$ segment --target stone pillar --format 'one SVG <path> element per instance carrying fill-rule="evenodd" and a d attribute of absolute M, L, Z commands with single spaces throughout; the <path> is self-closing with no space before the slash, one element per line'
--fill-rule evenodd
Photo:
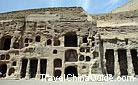
<path fill-rule="evenodd" d="M 54 39 L 52 37 L 51 42 L 52 40 L 51 46 L 54 46 Z"/>
<path fill-rule="evenodd" d="M 10 50 L 12 47 L 13 49 L 13 44 L 15 40 L 15 37 L 11 38 Z"/>
<path fill-rule="evenodd" d="M 62 39 L 60 40 L 61 42 L 61 46 L 65 47 L 64 46 L 64 36 L 60 38 Z"/>
<path fill-rule="evenodd" d="M 80 39 L 78 35 L 77 37 L 77 47 L 81 46 L 80 45 Z"/>
<path fill-rule="evenodd" d="M 37 71 L 36 78 L 39 79 L 40 79 L 40 59 L 38 59 Z"/>
<path fill-rule="evenodd" d="M 64 60 L 65 62 L 65 54 L 63 50 L 62 53 L 63 51 L 62 56 L 62 67 L 61 72 L 62 70 L 61 77 L 64 77 L 65 63 Z"/>
<path fill-rule="evenodd" d="M 53 58 L 51 57 L 52 58 L 48 58 L 47 61 L 47 70 L 46 74 L 51 75 L 49 76 L 53 76 Z M 49 55 L 49 57 L 50 57 L 50 56 Z"/>
<path fill-rule="evenodd" d="M 127 50 L 127 63 L 128 67 L 127 72 L 128 70 L 128 75 L 131 76 L 136 75 L 134 73 L 133 62 L 132 64 L 132 59 L 131 55 L 130 50 Z"/>
<path fill-rule="evenodd" d="M 9 77 L 8 73 L 11 66 L 10 64 L 7 64 L 7 70 L 5 78 L 8 78 Z"/>
<path fill-rule="evenodd" d="M 26 71 L 26 77 L 24 78 L 29 79 L 30 77 L 29 71 L 30 69 L 30 59 L 28 59 L 28 61 Z"/>
<path fill-rule="evenodd" d="M 121 76 L 120 75 L 120 68 L 118 60 L 118 54 L 117 50 L 114 50 L 114 66 L 115 64 L 114 71 L 115 77 Z"/>
<path fill-rule="evenodd" d="M 103 71 L 104 73 L 102 74 L 107 74 L 106 64 L 105 53 L 107 51 L 103 51 Z M 102 67 L 101 65 L 100 69 Z"/>
<path fill-rule="evenodd" d="M 105 63 L 105 58 L 104 45 L 103 47 L 104 42 L 101 38 L 100 34 L 99 36 L 99 51 L 100 63 L 99 68 L 101 68 L 101 72 L 104 74 L 106 74 L 106 71 L 105 66 L 106 68 Z"/>
<path fill-rule="evenodd" d="M 19 73 L 21 73 L 22 63 L 22 59 L 19 58 L 17 62 L 18 70 L 17 74 L 18 73 L 17 75 L 19 80 L 21 78 L 21 74 Z"/>
<path fill-rule="evenodd" d="M 82 37 L 80 37 L 79 40 L 79 44 L 81 47 L 82 43 Z"/>

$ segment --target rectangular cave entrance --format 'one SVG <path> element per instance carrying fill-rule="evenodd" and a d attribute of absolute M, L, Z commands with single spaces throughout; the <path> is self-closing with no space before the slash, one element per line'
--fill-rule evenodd
<path fill-rule="evenodd" d="M 74 32 L 69 32 L 65 34 L 64 41 L 64 46 L 67 47 L 77 47 L 77 43 L 79 42 L 77 42 L 78 38 L 77 40 L 77 34 Z"/>
<path fill-rule="evenodd" d="M 37 71 L 37 69 L 38 59 L 31 59 L 30 62 L 30 69 L 29 70 L 30 78 L 35 78 Z"/>
<path fill-rule="evenodd" d="M 107 73 L 110 74 L 114 75 L 114 50 L 112 49 L 106 49 L 105 55 L 106 63 Z"/>
<path fill-rule="evenodd" d="M 2 77 L 6 77 L 7 68 L 7 64 L 0 64 L 0 79 Z"/>
<path fill-rule="evenodd" d="M 22 63 L 21 70 L 21 78 L 25 78 L 26 74 L 26 70 L 28 61 L 28 59 L 22 59 Z"/>
<path fill-rule="evenodd" d="M 40 74 L 46 74 L 47 64 L 47 59 L 41 59 L 40 62 Z M 42 79 L 42 76 L 41 77 Z"/>
<path fill-rule="evenodd" d="M 128 74 L 127 67 L 128 69 L 127 60 L 127 50 L 125 49 L 118 49 L 118 61 L 120 66 L 121 76 L 125 75 L 129 75 Z"/>
<path fill-rule="evenodd" d="M 138 75 L 138 63 L 137 50 L 135 49 L 131 49 L 130 51 L 131 53 L 132 61 L 134 69 L 135 75 Z"/>
<path fill-rule="evenodd" d="M 9 50 L 10 48 L 11 42 L 11 38 L 13 37 L 9 36 L 5 36 L 1 38 L 0 43 L 0 50 Z"/>
<path fill-rule="evenodd" d="M 75 76 L 78 77 L 78 73 L 77 66 L 70 66 L 66 67 L 64 72 L 65 76 L 65 78 L 71 77 Z"/>

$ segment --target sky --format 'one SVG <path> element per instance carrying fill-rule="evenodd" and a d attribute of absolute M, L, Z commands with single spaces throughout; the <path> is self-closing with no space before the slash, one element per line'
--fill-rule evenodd
<path fill-rule="evenodd" d="M 28 9 L 41 8 L 56 7 L 71 7 L 76 6 L 83 7 L 85 11 L 86 11 L 91 14 L 94 14 L 105 13 L 109 12 L 114 9 L 123 5 L 129 1 L 127 0 L 0 0 L 0 13 L 13 11 L 20 10 Z"/>

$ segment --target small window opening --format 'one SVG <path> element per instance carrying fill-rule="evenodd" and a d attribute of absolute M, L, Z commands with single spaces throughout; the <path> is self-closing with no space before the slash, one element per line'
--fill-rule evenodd
<path fill-rule="evenodd" d="M 25 43 L 28 43 L 29 39 L 27 37 L 25 40 Z"/>
<path fill-rule="evenodd" d="M 58 68 L 62 67 L 62 60 L 60 59 L 54 59 L 54 68 Z"/>
<path fill-rule="evenodd" d="M 92 59 L 88 56 L 86 56 L 86 61 L 90 61 Z"/>
<path fill-rule="evenodd" d="M 12 66 L 16 66 L 16 62 L 15 60 L 12 64 Z"/>
<path fill-rule="evenodd" d="M 57 50 L 53 50 L 53 54 L 57 54 Z"/>
<path fill-rule="evenodd" d="M 87 43 L 88 42 L 87 37 L 88 36 L 84 36 L 83 39 L 83 43 Z"/>
<path fill-rule="evenodd" d="M 36 36 L 35 40 L 36 42 L 40 42 L 41 37 L 40 36 Z"/>
<path fill-rule="evenodd" d="M 80 55 L 79 60 L 80 61 L 84 61 L 84 55 Z"/>
<path fill-rule="evenodd" d="M 86 52 L 90 52 L 90 48 L 86 48 Z"/>
<path fill-rule="evenodd" d="M 80 48 L 80 52 L 85 52 L 85 48 Z"/>
<path fill-rule="evenodd" d="M 10 68 L 8 74 L 10 77 L 15 71 L 15 69 L 14 68 Z"/>
<path fill-rule="evenodd" d="M 48 39 L 47 41 L 47 45 L 51 45 L 52 43 L 51 39 Z"/>

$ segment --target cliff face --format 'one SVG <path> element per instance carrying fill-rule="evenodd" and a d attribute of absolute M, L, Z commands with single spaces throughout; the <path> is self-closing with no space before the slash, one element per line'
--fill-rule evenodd
<path fill-rule="evenodd" d="M 112 13 L 115 13 L 127 11 L 133 11 L 138 9 L 138 0 L 130 0 L 129 2 L 122 6 L 117 8 L 118 9 L 113 10 Z"/>
<path fill-rule="evenodd" d="M 79 7 L 64 7 L 62 8 L 51 8 L 33 9 L 6 13 L 0 14 L 0 79 L 23 79 L 40 78 L 40 74 L 47 74 L 53 76 L 64 76 L 64 72 L 67 76 L 71 68 L 76 69 L 74 70 L 75 76 L 78 76 L 78 74 L 87 74 L 87 76 L 89 72 L 94 73 L 99 73 L 101 72 L 98 61 L 99 61 L 98 45 L 95 44 L 98 42 L 97 38 L 98 33 L 96 31 L 96 22 L 91 20 L 93 19 L 81 8 Z M 86 61 L 85 63 L 79 62 L 81 61 Z M 83 52 L 83 55 L 79 55 L 82 54 Z M 56 70 L 59 69 L 61 70 Z M 91 69 L 90 71 L 88 70 Z M 66 70 L 65 72 L 63 71 Z"/>
<path fill-rule="evenodd" d="M 97 30 L 101 30 L 98 32 L 102 32 L 99 34 L 106 34 L 101 37 L 103 38 L 111 38 L 115 37 L 113 38 L 118 37 L 120 39 L 127 38 L 125 37 L 129 38 L 133 38 L 137 36 L 138 36 L 138 27 L 137 29 L 138 25 L 138 10 L 133 10 L 135 11 L 128 11 L 116 13 L 111 13 L 103 14 L 95 16 L 93 16 L 95 19 L 97 23 L 97 28 L 100 28 Z M 126 32 L 126 34 L 122 36 L 120 31 L 122 30 L 125 30 Z M 106 31 L 102 31 L 104 30 L 106 29 Z M 116 31 L 118 32 L 115 32 Z"/>
<path fill-rule="evenodd" d="M 60 13 L 64 14 L 62 13 L 67 14 L 69 13 L 74 14 L 81 14 L 79 13 L 84 12 L 83 8 L 79 7 L 59 7 L 55 8 L 46 8 L 32 9 L 25 10 L 15 11 L 3 13 L 0 13 L 0 20 L 16 19 L 24 19 L 22 18 L 26 17 L 31 14 L 48 14 L 46 13 L 53 14 L 62 14 Z"/>
<path fill-rule="evenodd" d="M 56 77 L 63 77 L 65 73 L 65 78 L 68 74 L 72 74 L 76 76 L 86 75 L 93 74 L 111 74 L 116 76 L 125 75 L 138 75 L 138 63 L 136 63 L 138 60 L 137 56 L 138 42 L 138 11 L 130 11 L 118 13 L 113 13 L 91 16 L 85 12 L 82 8 L 78 7 L 65 7 L 61 8 L 47 8 L 18 11 L 0 14 L 0 79 L 41 79 L 41 74 L 45 74 Z"/>

